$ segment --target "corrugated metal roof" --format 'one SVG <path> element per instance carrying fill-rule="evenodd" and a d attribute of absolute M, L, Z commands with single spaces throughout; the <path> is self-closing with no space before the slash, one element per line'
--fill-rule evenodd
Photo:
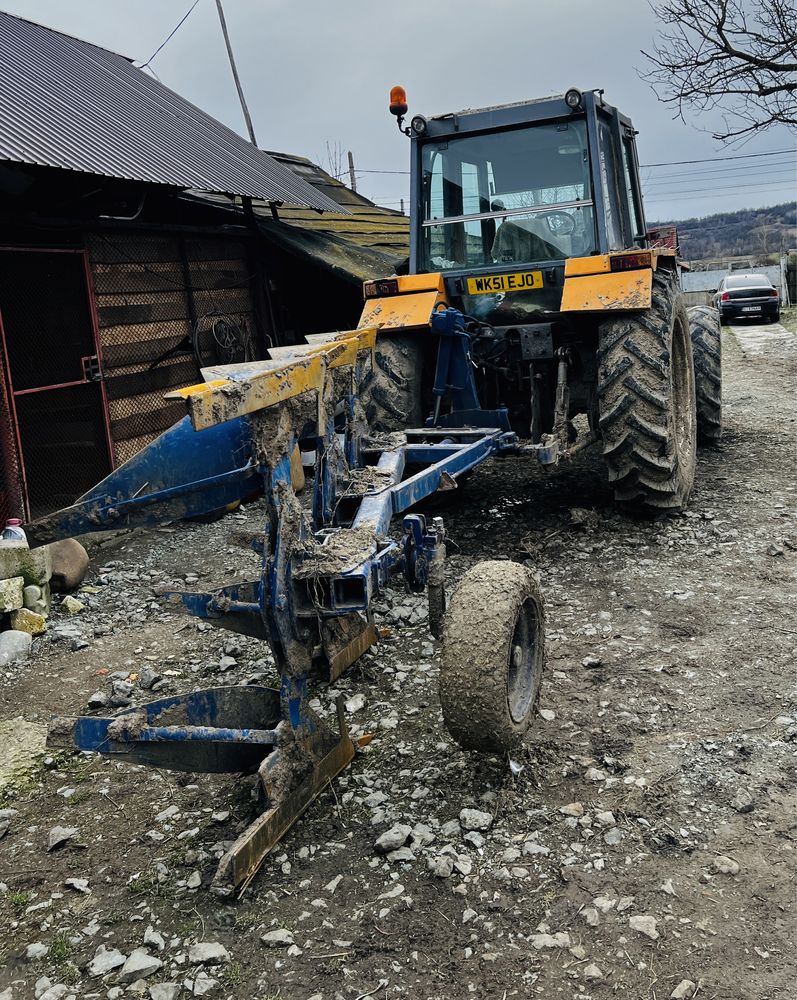
<path fill-rule="evenodd" d="M 395 210 L 379 206 L 347 187 L 309 159 L 291 154 L 269 151 L 273 158 L 297 173 L 314 187 L 336 202 L 337 210 L 321 214 L 305 208 L 285 205 L 278 209 L 279 220 L 292 226 L 315 232 L 333 234 L 349 242 L 374 251 L 392 260 L 394 265 L 409 255 L 410 225 L 409 217 Z M 271 218 L 271 212 L 268 204 L 259 199 L 253 199 L 254 213 L 263 218 Z M 211 196 L 215 202 L 218 197 Z"/>
<path fill-rule="evenodd" d="M 0 160 L 66 169 L 111 177 L 233 194 L 339 212 L 341 207 L 264 152 L 133 65 L 123 56 L 0 10 Z"/>

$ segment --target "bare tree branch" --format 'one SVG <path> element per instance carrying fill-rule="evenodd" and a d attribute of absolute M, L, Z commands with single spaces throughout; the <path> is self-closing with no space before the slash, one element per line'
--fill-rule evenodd
<path fill-rule="evenodd" d="M 792 0 L 651 0 L 651 8 L 663 24 L 659 38 L 652 52 L 642 52 L 652 67 L 644 76 L 651 84 L 660 100 L 675 107 L 679 118 L 685 121 L 687 110 L 700 113 L 717 109 L 723 112 L 723 126 L 714 133 L 715 139 L 730 142 L 778 123 L 797 130 L 797 16 Z"/>

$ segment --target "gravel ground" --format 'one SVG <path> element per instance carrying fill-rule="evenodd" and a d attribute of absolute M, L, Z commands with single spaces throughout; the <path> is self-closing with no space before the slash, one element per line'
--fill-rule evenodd
<path fill-rule="evenodd" d="M 144 701 L 157 692 L 276 678 L 263 644 L 215 631 L 163 609 L 154 593 L 177 582 L 196 589 L 247 578 L 257 566 L 247 542 L 259 524 L 256 505 L 209 526 L 182 524 L 94 543 L 83 612 L 71 617 L 58 609 L 29 662 L 0 671 L 0 731 L 5 761 L 0 768 L 0 833 L 0 996 L 1 1000 L 197 996 L 294 1000 L 575 998 L 791 1000 L 795 997 L 795 752 L 797 748 L 797 630 L 791 617 L 796 559 L 794 382 L 797 340 L 743 328 L 725 333 L 725 433 L 720 448 L 702 453 L 691 509 L 683 515 L 637 522 L 616 514 L 596 455 L 549 474 L 513 457 L 480 468 L 447 508 L 452 586 L 478 559 L 502 557 L 527 562 L 540 577 L 548 618 L 548 664 L 537 721 L 513 761 L 460 752 L 443 729 L 437 695 L 438 649 L 425 627 L 425 602 L 396 588 L 378 610 L 391 635 L 319 701 L 326 714 L 336 693 L 346 695 L 352 726 L 376 738 L 290 832 L 240 900 L 222 903 L 206 891 L 220 853 L 254 815 L 248 782 L 141 769 L 69 753 L 47 756 L 40 743 L 50 713 L 80 714 L 94 694 Z"/>

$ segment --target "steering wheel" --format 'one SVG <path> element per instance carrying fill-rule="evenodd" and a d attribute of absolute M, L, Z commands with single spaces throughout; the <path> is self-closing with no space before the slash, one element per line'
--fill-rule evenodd
<path fill-rule="evenodd" d="M 569 236 L 575 231 L 575 222 L 572 216 L 566 212 L 562 211 L 552 211 L 547 213 L 542 213 L 545 220 L 551 233 L 558 236 Z"/>

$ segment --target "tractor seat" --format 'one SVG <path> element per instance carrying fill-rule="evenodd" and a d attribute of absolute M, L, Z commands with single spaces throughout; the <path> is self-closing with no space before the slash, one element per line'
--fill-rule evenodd
<path fill-rule="evenodd" d="M 534 220 L 525 220 L 521 223 L 506 220 L 498 228 L 492 245 L 491 256 L 496 262 L 524 262 L 559 259 L 569 256 L 569 249 L 561 248 L 540 235 L 535 229 L 539 225 L 545 225 Z"/>

